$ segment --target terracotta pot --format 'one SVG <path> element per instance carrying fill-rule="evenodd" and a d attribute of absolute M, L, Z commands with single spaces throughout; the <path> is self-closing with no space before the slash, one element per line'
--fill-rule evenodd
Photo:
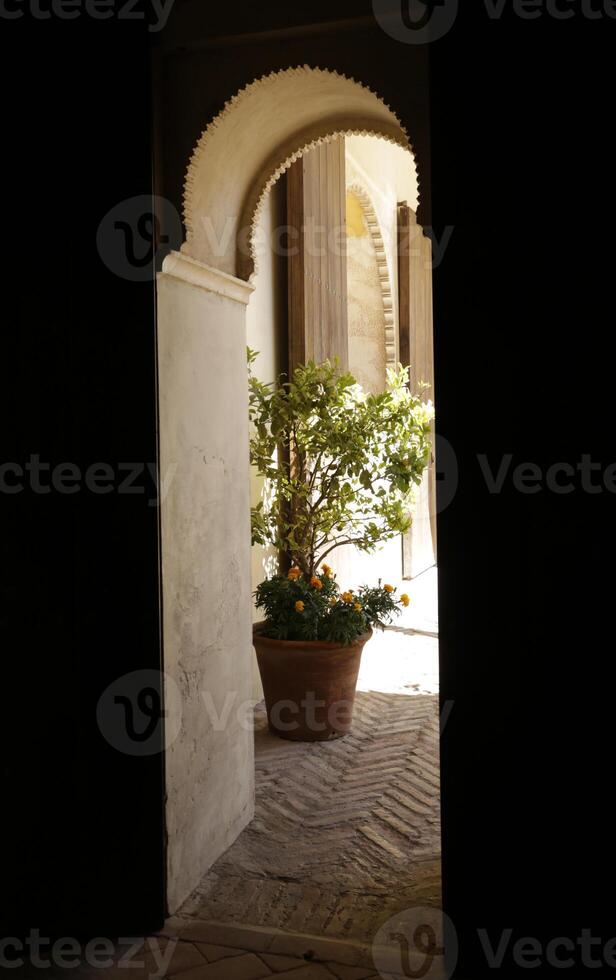
<path fill-rule="evenodd" d="M 301 741 L 317 741 L 338 738 L 348 733 L 351 727 L 355 692 L 363 647 L 373 634 L 371 630 L 359 637 L 350 645 L 310 641 L 285 641 L 268 638 L 258 634 L 264 623 L 253 626 L 253 639 L 264 692 L 270 731 L 282 738 Z"/>

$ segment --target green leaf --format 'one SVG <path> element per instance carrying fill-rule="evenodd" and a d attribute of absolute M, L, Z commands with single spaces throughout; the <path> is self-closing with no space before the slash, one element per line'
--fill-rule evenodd
<path fill-rule="evenodd" d="M 389 389 L 383 393 L 366 395 L 349 372 L 342 373 L 336 362 L 300 364 L 289 381 L 281 377 L 274 383 L 266 385 L 249 375 L 250 417 L 251 421 L 250 460 L 265 482 L 262 500 L 252 516 L 253 538 L 279 547 L 305 568 L 314 568 L 320 557 L 347 540 L 367 552 L 407 527 L 411 488 L 420 484 L 431 455 L 431 434 L 432 406 L 411 393 L 408 387 L 408 370 L 401 367 L 388 373 Z M 249 352 L 249 363 L 254 363 L 256 352 Z"/>

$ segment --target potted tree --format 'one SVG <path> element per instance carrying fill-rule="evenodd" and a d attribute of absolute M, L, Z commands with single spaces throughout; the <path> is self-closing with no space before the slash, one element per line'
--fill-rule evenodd
<path fill-rule="evenodd" d="M 280 573 L 256 587 L 256 606 L 264 611 L 265 619 L 254 626 L 253 636 L 265 697 L 270 730 L 284 738 L 312 741 L 339 737 L 349 731 L 362 650 L 375 628 L 384 628 L 410 599 L 389 584 L 342 590 L 327 560 L 342 545 L 352 545 L 366 552 L 409 529 L 413 489 L 419 485 L 431 454 L 430 426 L 433 415 L 432 404 L 411 393 L 407 368 L 388 372 L 388 390 L 380 394 L 365 394 L 352 376 L 328 361 L 318 365 L 311 362 L 296 369 L 291 380 L 264 384 L 249 372 L 250 460 L 265 481 L 265 491 L 251 515 L 253 544 L 274 545 L 281 557 Z M 249 366 L 257 356 L 249 350 Z"/>

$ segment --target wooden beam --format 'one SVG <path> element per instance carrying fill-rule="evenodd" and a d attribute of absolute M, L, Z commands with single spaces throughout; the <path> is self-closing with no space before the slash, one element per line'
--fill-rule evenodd
<path fill-rule="evenodd" d="M 289 378 L 296 366 L 306 362 L 305 296 L 305 246 L 303 230 L 304 216 L 304 170 L 301 158 L 291 166 L 287 173 L 287 218 L 289 230 L 288 287 L 288 300 Z"/>
<path fill-rule="evenodd" d="M 244 45 L 275 43 L 331 34 L 335 35 L 361 31 L 374 31 L 377 25 L 374 16 L 359 16 L 359 17 L 317 22 L 281 28 L 267 28 L 263 30 L 216 35 L 195 40 L 196 30 L 189 37 L 186 29 L 181 36 L 173 36 L 165 42 L 168 49 L 165 54 L 166 58 L 184 56 L 186 52 L 200 52 Z"/>
<path fill-rule="evenodd" d="M 398 272 L 399 294 L 399 355 L 400 363 L 404 366 L 410 366 L 411 360 L 410 339 L 411 333 L 410 312 L 410 274 L 409 261 L 410 209 L 404 201 L 398 205 Z"/>
<path fill-rule="evenodd" d="M 346 197 L 344 139 L 338 139 L 321 145 L 310 151 L 292 165 L 288 172 L 287 192 L 288 220 L 292 235 L 288 269 L 289 299 L 289 369 L 291 374 L 296 366 L 310 360 L 318 362 L 337 357 L 343 369 L 348 367 L 347 289 L 345 232 L 346 222 Z"/>

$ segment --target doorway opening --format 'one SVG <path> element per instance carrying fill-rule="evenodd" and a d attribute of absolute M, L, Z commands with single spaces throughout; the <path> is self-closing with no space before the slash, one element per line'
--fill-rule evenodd
<path fill-rule="evenodd" d="M 367 555 L 348 545 L 330 557 L 339 581 L 348 589 L 382 580 L 411 595 L 411 604 L 395 627 L 374 636 L 364 649 L 352 733 L 328 744 L 283 742 L 268 732 L 260 680 L 254 659 L 256 816 L 229 849 L 217 860 L 179 914 L 211 922 L 231 923 L 359 942 L 370 940 L 388 918 L 413 905 L 440 905 L 438 736 L 438 631 L 435 548 L 431 530 L 429 473 L 416 498 L 412 532 Z M 268 191 L 254 230 L 256 269 L 246 317 L 248 347 L 260 353 L 252 369 L 262 382 L 272 382 L 291 369 L 298 349 L 312 356 L 337 356 L 367 392 L 377 394 L 387 387 L 387 370 L 400 363 L 400 327 L 411 315 L 399 308 L 411 287 L 400 288 L 399 277 L 406 272 L 397 254 L 410 199 L 416 206 L 417 182 L 405 151 L 375 136 L 340 136 L 306 151 Z M 251 556 L 252 586 L 278 572 L 279 554 L 271 547 L 253 546 Z M 265 492 L 263 481 L 253 473 L 250 486 L 254 505 Z M 417 377 L 411 364 L 413 382 L 433 383 L 431 375 Z"/>
<path fill-rule="evenodd" d="M 430 244 L 416 220 L 419 191 L 414 157 L 407 135 L 392 111 L 364 86 L 337 74 L 304 67 L 261 78 L 238 94 L 205 132 L 190 163 L 186 185 L 187 239 L 181 251 L 166 258 L 159 282 L 161 460 L 179 470 L 163 505 L 163 589 L 165 608 L 165 669 L 182 693 L 183 716 L 180 734 L 167 753 L 169 908 L 183 922 L 217 923 L 355 943 L 371 942 L 387 919 L 412 906 L 440 905 L 438 654 L 434 472 L 431 466 L 418 492 L 412 531 L 371 556 L 344 547 L 332 565 L 347 588 L 381 579 L 411 594 L 411 604 L 396 626 L 375 637 L 364 653 L 352 734 L 331 743 L 284 743 L 267 732 L 250 632 L 256 614 L 250 597 L 256 584 L 277 570 L 278 555 L 270 549 L 248 548 L 248 507 L 264 490 L 247 466 L 246 344 L 260 353 L 253 372 L 267 382 L 305 361 L 337 357 L 369 392 L 385 389 L 387 368 L 400 362 L 411 367 L 411 382 L 433 385 Z M 236 705 L 256 702 L 256 732 L 247 732 Z M 212 711 L 203 710 L 205 692 Z"/>

